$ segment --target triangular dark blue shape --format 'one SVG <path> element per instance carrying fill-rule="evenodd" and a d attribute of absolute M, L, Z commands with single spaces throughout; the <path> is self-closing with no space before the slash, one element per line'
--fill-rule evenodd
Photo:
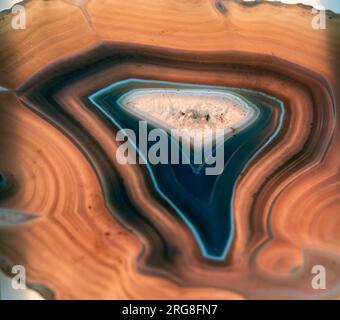
<path fill-rule="evenodd" d="M 139 120 L 124 109 L 117 101 L 122 95 L 133 89 L 161 88 L 196 89 L 215 89 L 233 92 L 249 101 L 257 107 L 259 113 L 255 121 L 231 137 L 224 141 L 224 171 L 218 175 L 206 175 L 204 165 L 197 169 L 191 164 L 160 164 L 154 165 L 146 163 L 152 179 L 157 190 L 164 199 L 176 210 L 192 231 L 198 242 L 203 255 L 209 258 L 218 260 L 224 259 L 230 247 L 234 235 L 233 216 L 233 201 L 236 184 L 242 172 L 248 165 L 276 136 L 280 129 L 284 113 L 283 104 L 279 100 L 259 92 L 242 89 L 157 81 L 134 79 L 128 79 L 114 84 L 101 90 L 89 97 L 96 107 L 108 117 L 117 127 L 131 129 L 135 131 L 138 142 Z M 154 128 L 148 124 L 148 131 Z M 148 143 L 148 148 L 152 145 Z"/>

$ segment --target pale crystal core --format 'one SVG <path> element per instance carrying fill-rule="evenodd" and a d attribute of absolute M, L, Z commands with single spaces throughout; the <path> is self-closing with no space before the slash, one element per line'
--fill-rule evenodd
<path fill-rule="evenodd" d="M 244 100 L 233 94 L 222 91 L 206 90 L 176 89 L 138 89 L 132 91 L 124 96 L 120 102 L 129 111 L 136 114 L 142 119 L 151 121 L 153 124 L 164 127 L 168 129 L 174 129 L 187 130 L 191 136 L 203 136 L 208 132 L 214 130 L 223 129 L 225 133 L 236 132 L 238 128 L 242 127 L 253 118 L 256 112 Z"/>

